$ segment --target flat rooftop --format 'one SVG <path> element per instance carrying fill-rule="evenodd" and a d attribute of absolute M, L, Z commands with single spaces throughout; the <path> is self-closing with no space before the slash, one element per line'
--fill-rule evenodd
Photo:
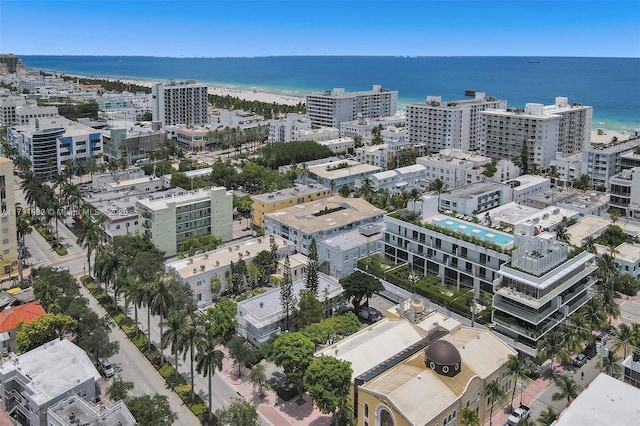
<path fill-rule="evenodd" d="M 447 163 L 455 165 L 460 165 L 484 162 L 491 162 L 490 158 L 478 154 L 468 153 L 455 149 L 444 149 L 438 153 L 426 156 L 420 157 L 416 160 L 419 162 L 430 162 Z"/>
<path fill-rule="evenodd" d="M 640 244 L 624 243 L 615 248 L 617 249 L 616 258 L 618 260 L 623 260 L 628 262 L 633 263 L 637 262 L 640 258 Z"/>
<path fill-rule="evenodd" d="M 338 248 L 343 251 L 349 250 L 380 239 L 382 231 L 384 230 L 384 223 L 378 224 L 380 227 L 378 232 L 369 236 L 363 235 L 359 229 L 346 232 L 320 241 L 325 245 Z"/>
<path fill-rule="evenodd" d="M 0 365 L 0 374 L 5 375 L 16 370 L 32 380 L 25 386 L 32 391 L 32 399 L 40 405 L 68 392 L 80 383 L 92 379 L 96 381 L 100 379 L 100 375 L 84 351 L 70 341 L 56 339 L 21 355 L 13 357 Z"/>
<path fill-rule="evenodd" d="M 238 303 L 238 312 L 243 312 L 243 317 L 248 321 L 258 327 L 265 325 L 278 319 L 283 316 L 283 310 L 281 305 L 279 288 L 275 288 L 263 293 Z M 319 281 L 318 290 L 318 294 L 323 298 L 326 289 L 328 298 L 331 299 L 337 296 L 343 292 L 343 288 L 341 284 L 333 278 L 319 272 L 318 277 Z M 299 295 L 306 285 L 306 279 L 302 278 L 293 283 L 293 293 L 299 300 Z"/>
<path fill-rule="evenodd" d="M 121 180 L 117 182 L 114 182 L 106 184 L 107 187 L 111 188 L 111 190 L 119 190 L 129 187 L 134 187 L 135 185 L 152 183 L 156 183 L 162 186 L 162 179 L 157 177 L 152 177 L 146 176 L 144 177 L 126 180 Z"/>
<path fill-rule="evenodd" d="M 460 219 L 448 216 L 438 214 L 430 218 L 431 223 L 454 232 L 461 235 L 465 235 L 477 238 L 506 248 L 513 246 L 514 239 L 513 235 Z"/>
<path fill-rule="evenodd" d="M 640 144 L 640 140 L 636 139 L 616 143 L 603 145 L 597 147 L 589 148 L 587 152 L 615 153 L 618 153 L 632 150 Z"/>
<path fill-rule="evenodd" d="M 310 173 L 322 178 L 327 182 L 335 178 L 335 180 L 368 173 L 371 174 L 379 172 L 383 170 L 381 167 L 365 164 L 352 160 L 336 160 L 338 161 L 308 167 Z M 343 163 L 348 164 L 348 167 L 332 170 L 327 170 L 327 167 L 333 167 Z"/>
<path fill-rule="evenodd" d="M 225 266 L 240 259 L 252 258 L 256 256 L 258 252 L 271 249 L 271 241 L 270 237 L 273 237 L 273 242 L 280 248 L 286 247 L 291 242 L 277 236 L 264 236 L 233 244 L 214 250 L 166 263 L 166 269 L 172 268 L 176 270 L 182 278 L 187 278 L 194 275 L 193 268 L 197 269 L 196 274 Z M 242 253 L 242 257 L 238 256 Z"/>
<path fill-rule="evenodd" d="M 338 228 L 352 223 L 375 218 L 384 215 L 385 211 L 372 205 L 362 198 L 344 198 L 339 195 L 330 197 L 306 203 L 300 204 L 273 212 L 265 214 L 265 219 L 269 218 L 285 224 L 291 228 L 299 230 L 305 234 L 312 234 L 324 230 Z M 318 215 L 313 215 L 325 210 L 333 210 L 337 209 L 330 213 Z"/>
<path fill-rule="evenodd" d="M 49 416 L 53 415 L 58 420 L 66 423 L 72 419 L 76 419 L 77 425 L 104 426 L 134 426 L 138 423 L 122 400 L 118 401 L 113 405 L 107 408 L 92 405 L 77 395 L 72 395 L 52 406 L 48 410 Z"/>
<path fill-rule="evenodd" d="M 610 219 L 598 216 L 589 215 L 582 218 L 575 224 L 567 229 L 570 237 L 570 244 L 577 246 L 582 246 L 586 237 L 591 236 L 596 237 L 600 235 L 608 225 L 613 224 Z M 616 223 L 616 225 L 621 227 L 627 234 L 633 237 L 640 236 L 640 227 L 632 224 L 625 223 L 623 218 Z"/>
<path fill-rule="evenodd" d="M 91 194 L 94 196 L 87 200 L 99 211 L 112 221 L 122 220 L 138 216 L 137 202 L 150 196 L 159 197 L 163 197 L 167 195 L 179 194 L 186 191 L 180 188 L 173 188 L 168 190 L 155 192 L 151 193 L 147 192 L 133 190 L 120 192 L 108 192 L 96 194 Z"/>
<path fill-rule="evenodd" d="M 268 193 L 250 196 L 252 200 L 254 200 L 266 203 L 271 203 L 295 197 L 297 197 L 324 191 L 330 191 L 325 187 L 318 184 L 311 184 L 307 185 L 297 184 L 292 188 L 284 189 Z"/>
<path fill-rule="evenodd" d="M 210 193 L 216 191 L 225 191 L 225 193 L 230 193 L 223 187 L 208 187 L 210 188 L 195 189 L 191 191 L 184 191 L 184 193 L 180 195 L 174 194 L 166 194 L 166 192 L 162 198 L 157 198 L 153 195 L 146 199 L 139 200 L 139 204 L 151 210 L 158 210 L 166 208 L 169 203 L 178 204 L 199 200 L 205 200 L 210 198 Z"/>
<path fill-rule="evenodd" d="M 513 202 L 510 202 L 490 210 L 487 212 L 491 218 L 492 223 L 497 223 L 503 226 L 510 226 L 512 227 L 516 224 L 540 212 L 541 210 L 536 208 Z"/>
<path fill-rule="evenodd" d="M 559 426 L 598 426 L 602 425 L 633 426 L 637 425 L 640 417 L 640 390 L 622 381 L 609 376 L 601 372 L 578 397 L 572 401 L 571 405 L 563 411 L 554 425 Z"/>
<path fill-rule="evenodd" d="M 495 182 L 483 181 L 464 186 L 465 187 L 456 188 L 447 193 L 441 194 L 441 197 L 452 198 L 457 198 L 462 199 L 466 198 L 469 199 L 474 197 L 488 192 L 492 192 L 499 188 L 507 189 L 510 188 L 509 186 L 504 184 Z"/>
<path fill-rule="evenodd" d="M 522 175 L 511 180 L 508 182 L 517 182 L 521 184 L 513 189 L 520 190 L 525 189 L 532 186 L 538 185 L 545 182 L 551 182 L 550 179 L 542 176 L 532 175 Z"/>
<path fill-rule="evenodd" d="M 520 223 L 532 223 L 541 229 L 548 229 L 552 228 L 563 220 L 563 218 L 573 218 L 579 214 L 576 211 L 556 206 L 550 206 L 543 209 L 536 209 L 532 207 L 519 205 L 513 201 L 502 206 L 500 206 L 489 211 L 490 216 L 493 222 L 500 222 L 507 226 L 514 226 Z M 526 215 L 527 211 L 530 214 Z"/>

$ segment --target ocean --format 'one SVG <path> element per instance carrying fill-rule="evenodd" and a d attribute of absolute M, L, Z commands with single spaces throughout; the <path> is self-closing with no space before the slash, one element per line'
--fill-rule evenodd
<path fill-rule="evenodd" d="M 569 101 L 593 106 L 593 127 L 626 132 L 640 129 L 640 58 L 506 57 L 403 57 L 351 56 L 300 56 L 237 58 L 181 58 L 126 56 L 21 56 L 22 61 L 30 68 L 100 77 L 115 77 L 157 81 L 193 79 L 205 84 L 240 89 L 254 89 L 274 93 L 298 96 L 339 87 L 352 91 L 370 90 L 375 83 L 398 92 L 401 106 L 411 102 L 424 101 L 427 95 L 441 96 L 444 101 L 464 99 L 464 90 L 476 90 L 506 100 L 508 106 L 522 108 L 527 102 L 553 104 L 558 96 L 568 97 Z"/>

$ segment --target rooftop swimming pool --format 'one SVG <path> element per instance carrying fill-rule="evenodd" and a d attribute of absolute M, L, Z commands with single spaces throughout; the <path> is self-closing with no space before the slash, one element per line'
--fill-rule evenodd
<path fill-rule="evenodd" d="M 505 246 L 513 243 L 513 236 L 487 228 L 482 227 L 469 222 L 460 221 L 453 218 L 448 217 L 436 221 L 435 223 L 439 226 L 453 231 L 459 233 L 464 234 L 478 238 L 488 242 L 492 242 L 501 246 Z"/>

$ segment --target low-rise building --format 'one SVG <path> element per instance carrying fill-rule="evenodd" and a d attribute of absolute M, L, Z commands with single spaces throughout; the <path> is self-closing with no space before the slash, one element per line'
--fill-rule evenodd
<path fill-rule="evenodd" d="M 47 314 L 37 300 L 32 302 L 16 306 L 6 306 L 0 313 L 0 354 L 7 354 L 15 349 L 15 337 L 17 330 L 20 325 L 29 323 Z"/>
<path fill-rule="evenodd" d="M 151 195 L 148 199 L 137 200 L 137 206 L 140 217 L 140 227 L 138 231 L 150 237 L 158 249 L 164 252 L 166 257 L 177 255 L 180 244 L 188 238 L 196 238 L 206 236 L 214 236 L 223 241 L 228 241 L 233 237 L 232 228 L 232 192 L 223 187 L 216 187 L 190 191 L 183 195 L 171 195 L 170 197 L 157 199 Z"/>
<path fill-rule="evenodd" d="M 511 202 L 513 193 L 510 185 L 493 182 L 483 181 L 454 189 L 449 192 L 441 193 L 439 197 L 440 210 L 455 212 L 470 216 L 479 214 L 491 209 L 505 204 Z"/>
<path fill-rule="evenodd" d="M 332 162 L 308 167 L 309 172 L 308 177 L 316 182 L 329 188 L 333 185 L 334 188 L 339 189 L 345 185 L 351 190 L 353 190 L 357 182 L 378 172 L 382 171 L 381 167 L 372 166 L 368 164 L 362 164 L 356 161 L 350 160 L 340 160 L 336 162 Z"/>
<path fill-rule="evenodd" d="M 632 425 L 637 423 L 638 413 L 638 406 L 637 402 L 640 398 L 640 391 L 633 387 L 604 373 L 600 373 L 567 407 L 553 424 L 555 426 L 573 426 L 577 425 L 584 426 L 617 425 Z"/>
<path fill-rule="evenodd" d="M 621 365 L 622 369 L 622 381 L 631 385 L 636 388 L 640 388 L 640 360 L 636 357 L 635 359 L 633 355 L 629 355 L 626 359 L 624 359 Z"/>
<path fill-rule="evenodd" d="M 399 112 L 393 116 L 373 118 L 362 118 L 351 121 L 341 122 L 340 127 L 340 135 L 343 137 L 360 137 L 364 141 L 370 141 L 372 138 L 372 129 L 375 127 L 379 128 L 382 127 L 383 131 L 391 127 L 401 126 L 404 127 L 405 121 L 405 117 L 404 112 Z"/>
<path fill-rule="evenodd" d="M 374 191 L 378 191 L 384 189 L 388 191 L 392 195 L 398 194 L 404 191 L 410 191 L 413 189 L 421 189 L 426 175 L 425 167 L 419 164 L 408 166 L 386 171 L 376 173 L 370 176 L 370 184 Z M 363 181 L 356 182 L 355 189 L 357 190 L 362 187 Z"/>
<path fill-rule="evenodd" d="M 126 405 L 124 401 L 120 400 L 107 407 L 102 404 L 91 404 L 77 395 L 71 395 L 54 405 L 48 408 L 47 415 L 47 426 L 65 426 L 84 425 L 117 426 L 134 426 L 138 424 Z"/>
<path fill-rule="evenodd" d="M 18 267 L 18 246 L 16 224 L 16 210 L 14 176 L 14 166 L 12 161 L 4 157 L 0 157 L 0 229 L 2 232 L 2 237 L 0 240 L 0 273 L 11 275 L 11 272 Z"/>
<path fill-rule="evenodd" d="M 381 222 L 361 226 L 356 230 L 349 231 L 326 239 L 321 240 L 317 243 L 318 251 L 319 269 L 331 276 L 341 279 L 351 274 L 355 269 L 359 259 L 375 254 L 381 254 L 382 250 L 382 244 L 381 239 L 384 228 L 384 224 Z"/>
<path fill-rule="evenodd" d="M 623 243 L 615 248 L 617 252 L 615 255 L 615 262 L 617 263 L 620 274 L 630 274 L 638 281 L 640 281 L 640 244 L 634 243 Z"/>
<path fill-rule="evenodd" d="M 362 198 L 345 198 L 338 196 L 330 197 L 282 209 L 264 216 L 265 234 L 273 234 L 289 240 L 296 247 L 297 251 L 307 255 L 311 242 L 314 238 L 316 243 L 323 239 L 332 237 L 367 224 L 381 221 L 384 211 L 375 207 Z"/>
<path fill-rule="evenodd" d="M 279 288 L 274 288 L 264 293 L 238 303 L 236 321 L 238 334 L 254 345 L 260 347 L 273 334 L 279 334 L 282 330 L 286 330 L 285 319 L 285 313 L 281 305 Z M 324 274 L 318 273 L 318 296 L 328 301 L 324 304 L 326 310 L 325 315 L 329 316 L 343 291 L 340 283 Z M 306 279 L 301 279 L 293 283 L 293 296 L 298 299 L 301 291 L 305 289 Z"/>
<path fill-rule="evenodd" d="M 242 260 L 248 265 L 260 251 L 270 251 L 275 244 L 279 258 L 294 253 L 295 247 L 286 240 L 273 235 L 268 237 L 259 237 L 191 256 L 167 262 L 165 268 L 168 273 L 174 273 L 185 283 L 189 284 L 193 292 L 195 302 L 200 306 L 210 304 L 213 300 L 229 290 L 229 284 L 224 276 L 230 269 L 232 263 Z M 212 281 L 217 279 L 220 283 L 220 288 L 217 294 L 213 294 Z"/>
<path fill-rule="evenodd" d="M 514 179 L 504 182 L 512 187 L 512 201 L 519 204 L 525 202 L 530 197 L 538 193 L 551 189 L 551 183 L 550 179 L 541 176 L 531 175 L 523 175 Z"/>
<path fill-rule="evenodd" d="M 624 170 L 618 174 L 611 177 L 609 181 L 610 206 L 617 209 L 623 214 L 628 217 L 637 219 L 640 218 L 640 167 Z"/>
<path fill-rule="evenodd" d="M 87 401 L 93 400 L 96 395 L 96 383 L 101 377 L 99 373 L 83 350 L 71 342 L 65 339 L 56 339 L 21 355 L 12 354 L 0 366 L 0 392 L 2 396 L 3 409 L 21 425 L 47 425 L 47 412 L 49 408 L 67 397 L 74 394 Z"/>
<path fill-rule="evenodd" d="M 270 128 L 268 140 L 270 142 L 290 142 L 294 140 L 294 134 L 297 132 L 311 131 L 311 121 L 306 116 L 295 113 L 288 113 L 284 120 L 270 120 Z"/>
<path fill-rule="evenodd" d="M 118 159 L 126 158 L 129 165 L 134 165 L 139 160 L 144 160 L 150 157 L 151 152 L 156 151 L 167 139 L 167 131 L 163 129 L 156 123 L 149 125 L 144 123 L 127 121 L 111 121 L 109 128 L 102 131 L 102 135 L 104 143 L 104 150 L 105 156 L 109 159 Z"/>
<path fill-rule="evenodd" d="M 252 204 L 253 226 L 260 228 L 264 228 L 264 214 L 276 211 L 280 209 L 307 202 L 314 201 L 331 196 L 331 190 L 323 186 L 316 184 L 302 185 L 304 184 L 297 184 L 292 188 L 251 196 Z"/>
<path fill-rule="evenodd" d="M 349 137 L 339 137 L 341 138 L 327 140 L 317 142 L 321 145 L 326 147 L 330 149 L 333 154 L 341 154 L 353 151 L 355 146 L 354 138 Z"/>

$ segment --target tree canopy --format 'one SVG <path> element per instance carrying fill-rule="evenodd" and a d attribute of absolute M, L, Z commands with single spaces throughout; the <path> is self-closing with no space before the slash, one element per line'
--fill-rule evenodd
<path fill-rule="evenodd" d="M 315 349 L 315 345 L 306 337 L 301 332 L 280 334 L 273 344 L 272 352 L 271 356 L 274 363 L 282 368 L 289 379 L 296 387 L 300 396 L 303 390 L 303 384 L 304 376 L 308 367 L 312 362 Z"/>
<path fill-rule="evenodd" d="M 322 413 L 327 414 L 335 414 L 337 410 L 340 410 L 344 408 L 350 388 L 352 373 L 351 362 L 340 360 L 332 356 L 322 356 L 312 362 L 308 368 L 304 377 L 304 383 L 306 388 L 313 399 L 315 404 Z"/>
<path fill-rule="evenodd" d="M 260 156 L 258 163 L 269 168 L 276 169 L 281 166 L 295 163 L 299 164 L 318 159 L 329 157 L 332 155 L 332 151 L 327 147 L 320 144 L 314 141 L 295 141 L 286 143 L 270 143 L 259 150 Z"/>
<path fill-rule="evenodd" d="M 341 279 L 340 282 L 344 289 L 344 297 L 351 300 L 352 305 L 356 311 L 361 306 L 363 299 L 367 298 L 367 305 L 368 303 L 368 299 L 374 294 L 384 290 L 384 287 L 379 279 L 360 271 L 355 271 L 347 277 Z"/>

